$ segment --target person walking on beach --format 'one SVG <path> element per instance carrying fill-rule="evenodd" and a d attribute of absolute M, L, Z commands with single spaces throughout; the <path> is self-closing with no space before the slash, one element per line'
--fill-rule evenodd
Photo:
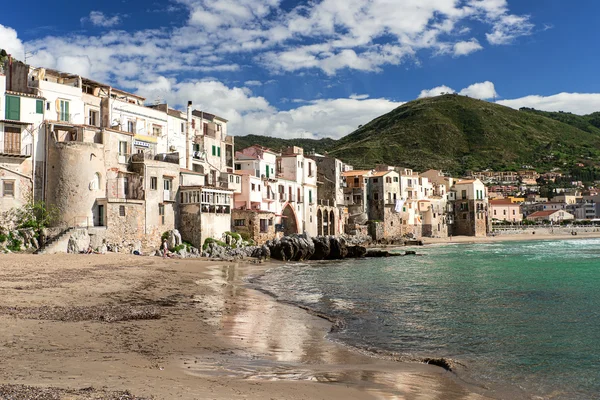
<path fill-rule="evenodd" d="M 168 244 L 166 239 L 164 239 L 163 242 L 162 246 L 163 250 L 163 258 L 166 258 L 168 255 Z"/>

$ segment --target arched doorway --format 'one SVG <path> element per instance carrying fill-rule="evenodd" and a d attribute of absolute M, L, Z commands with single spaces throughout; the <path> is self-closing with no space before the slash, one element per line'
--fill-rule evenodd
<path fill-rule="evenodd" d="M 322 236 L 323 234 L 323 219 L 321 210 L 319 209 L 317 212 L 317 234 L 318 236 Z"/>
<path fill-rule="evenodd" d="M 298 227 L 296 218 L 296 214 L 293 208 L 288 203 L 284 208 L 282 212 L 284 228 L 284 235 L 290 235 L 295 233 L 299 233 L 298 231 Z"/>
<path fill-rule="evenodd" d="M 323 230 L 322 234 L 324 235 L 328 235 L 329 233 L 329 221 L 328 214 L 327 210 L 324 210 L 323 215 Z"/>
<path fill-rule="evenodd" d="M 336 233 L 335 214 L 333 210 L 330 211 L 329 224 L 329 234 L 331 235 L 335 235 Z"/>

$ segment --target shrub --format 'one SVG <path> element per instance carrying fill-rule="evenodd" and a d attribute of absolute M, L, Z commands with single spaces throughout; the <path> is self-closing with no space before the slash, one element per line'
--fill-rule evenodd
<path fill-rule="evenodd" d="M 247 242 L 251 241 L 251 238 L 249 232 L 242 232 L 239 234 L 242 239 L 243 240 Z"/>
<path fill-rule="evenodd" d="M 0 243 L 5 242 L 7 241 L 8 237 L 7 235 L 0 233 Z"/>
<path fill-rule="evenodd" d="M 223 247 L 228 247 L 227 244 L 219 240 L 211 238 L 207 238 L 204 243 L 202 247 L 203 250 L 207 250 L 206 249 L 211 243 L 215 243 L 220 246 Z"/>

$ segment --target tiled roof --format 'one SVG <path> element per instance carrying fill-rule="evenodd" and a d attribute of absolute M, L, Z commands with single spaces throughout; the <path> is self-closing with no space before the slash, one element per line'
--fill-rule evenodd
<path fill-rule="evenodd" d="M 368 170 L 352 170 L 350 171 L 342 172 L 342 176 L 363 176 L 368 174 L 372 171 Z"/>
<path fill-rule="evenodd" d="M 373 174 L 371 177 L 379 177 L 384 176 L 393 171 L 389 170 L 387 171 L 379 171 Z"/>
<path fill-rule="evenodd" d="M 529 215 L 528 218 L 535 217 L 544 217 L 549 216 L 561 210 L 547 210 L 545 211 L 538 211 L 534 213 Z"/>
<path fill-rule="evenodd" d="M 512 202 L 512 201 L 504 199 L 498 199 L 496 200 L 491 200 L 488 202 L 492 205 L 519 205 L 517 204 Z"/>

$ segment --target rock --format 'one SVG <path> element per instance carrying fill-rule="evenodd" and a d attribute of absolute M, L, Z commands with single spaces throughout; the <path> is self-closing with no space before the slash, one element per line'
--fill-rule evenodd
<path fill-rule="evenodd" d="M 167 242 L 169 250 L 170 249 L 172 249 L 182 244 L 182 239 L 180 234 L 178 230 L 177 229 L 173 229 L 173 230 L 168 231 L 167 238 Z"/>
<path fill-rule="evenodd" d="M 365 257 L 375 258 L 384 257 L 391 257 L 402 256 L 401 254 L 393 253 L 383 250 L 368 250 L 366 253 Z"/>
<path fill-rule="evenodd" d="M 361 246 L 350 246 L 346 249 L 348 249 L 347 258 L 362 258 L 366 256 L 367 250 L 365 247 Z"/>
<path fill-rule="evenodd" d="M 405 251 L 405 254 L 403 255 L 416 255 L 416 251 Z"/>
<path fill-rule="evenodd" d="M 328 258 L 334 260 L 344 259 L 348 256 L 348 251 L 345 239 L 342 238 L 330 237 L 330 254 Z"/>
<path fill-rule="evenodd" d="M 328 237 L 324 236 L 314 237 L 312 239 L 315 250 L 313 256 L 310 258 L 313 260 L 323 260 L 328 258 L 331 251 L 330 241 Z"/>

